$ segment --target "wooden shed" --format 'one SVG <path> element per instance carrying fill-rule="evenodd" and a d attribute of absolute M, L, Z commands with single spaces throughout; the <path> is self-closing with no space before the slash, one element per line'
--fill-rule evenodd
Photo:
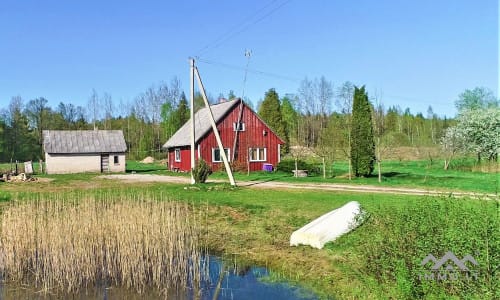
<path fill-rule="evenodd" d="M 47 130 L 43 132 L 43 143 L 45 155 L 46 171 L 49 174 L 77 173 L 90 172 L 125 172 L 125 153 L 127 149 L 122 130 L 81 130 L 73 131 Z"/>
<path fill-rule="evenodd" d="M 281 147 L 285 142 L 247 105 L 241 99 L 237 99 L 217 104 L 211 105 L 211 109 L 226 153 L 233 169 L 256 171 L 266 169 L 275 168 L 280 161 Z M 196 150 L 195 155 L 197 159 L 202 158 L 210 165 L 213 171 L 223 168 L 223 163 L 209 119 L 209 112 L 207 108 L 202 108 L 195 115 L 195 138 Z M 191 166 L 190 151 L 190 132 L 191 122 L 190 120 L 180 128 L 162 147 L 168 151 L 169 170 L 189 171 Z"/>

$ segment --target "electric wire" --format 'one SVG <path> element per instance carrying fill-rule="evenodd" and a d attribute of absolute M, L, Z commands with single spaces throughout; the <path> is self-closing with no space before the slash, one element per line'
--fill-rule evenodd
<path fill-rule="evenodd" d="M 197 61 L 203 63 L 216 66 L 223 67 L 228 69 L 232 69 L 242 71 L 247 71 L 251 73 L 265 76 L 272 77 L 284 80 L 292 81 L 297 83 L 300 82 L 300 79 L 288 76 L 286 76 L 269 72 L 253 69 L 228 64 L 209 60 L 199 58 Z"/>
<path fill-rule="evenodd" d="M 242 33 L 247 30 L 251 27 L 265 19 L 273 14 L 287 4 L 293 0 L 287 0 L 281 3 L 259 18 L 250 23 L 245 25 L 246 21 L 252 19 L 256 16 L 261 12 L 269 7 L 279 0 L 273 0 L 258 10 L 253 14 L 249 17 L 245 18 L 245 20 L 238 25 L 233 27 L 232 29 L 215 39 L 214 41 L 209 43 L 204 47 L 197 51 L 195 57 L 199 57 L 205 53 L 209 50 L 214 49 L 219 47 L 234 37 Z"/>

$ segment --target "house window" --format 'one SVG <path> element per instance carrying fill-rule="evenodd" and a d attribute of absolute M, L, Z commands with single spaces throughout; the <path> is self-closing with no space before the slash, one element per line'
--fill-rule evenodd
<path fill-rule="evenodd" d="M 181 162 L 181 153 L 180 148 L 179 150 L 178 148 L 174 150 L 175 154 L 175 162 Z"/>
<path fill-rule="evenodd" d="M 245 131 L 245 123 L 243 122 L 233 122 L 233 130 L 236 131 Z"/>
<path fill-rule="evenodd" d="M 115 155 L 113 158 L 114 164 L 115 165 L 119 165 L 119 156 Z"/>
<path fill-rule="evenodd" d="M 262 161 L 266 161 L 267 159 L 267 149 L 265 148 L 250 148 L 249 151 L 250 156 L 250 160 L 251 162 Z"/>
<path fill-rule="evenodd" d="M 212 162 L 221 162 L 223 161 L 222 158 L 219 148 L 212 148 Z M 224 148 L 224 152 L 226 153 L 226 158 L 227 156 L 228 161 L 230 161 L 230 152 L 229 148 Z"/>

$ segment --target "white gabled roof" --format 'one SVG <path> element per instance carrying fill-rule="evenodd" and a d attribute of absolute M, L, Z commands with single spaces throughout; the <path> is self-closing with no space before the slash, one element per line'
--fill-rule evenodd
<path fill-rule="evenodd" d="M 167 149 L 175 147 L 190 146 L 190 136 L 191 120 L 188 120 L 163 146 L 164 149 Z M 196 113 L 194 117 L 195 121 L 195 142 L 198 143 L 203 136 L 208 133 L 211 129 L 211 125 L 209 117 L 209 112 L 207 107 L 201 109 Z M 238 104 L 240 103 L 241 99 L 235 99 L 227 102 L 216 104 L 210 106 L 216 124 L 224 118 L 229 111 Z"/>

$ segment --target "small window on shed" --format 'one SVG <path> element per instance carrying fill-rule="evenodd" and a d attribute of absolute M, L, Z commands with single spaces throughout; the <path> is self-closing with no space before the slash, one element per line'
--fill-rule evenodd
<path fill-rule="evenodd" d="M 119 156 L 115 155 L 113 158 L 114 162 L 114 165 L 119 165 Z"/>

